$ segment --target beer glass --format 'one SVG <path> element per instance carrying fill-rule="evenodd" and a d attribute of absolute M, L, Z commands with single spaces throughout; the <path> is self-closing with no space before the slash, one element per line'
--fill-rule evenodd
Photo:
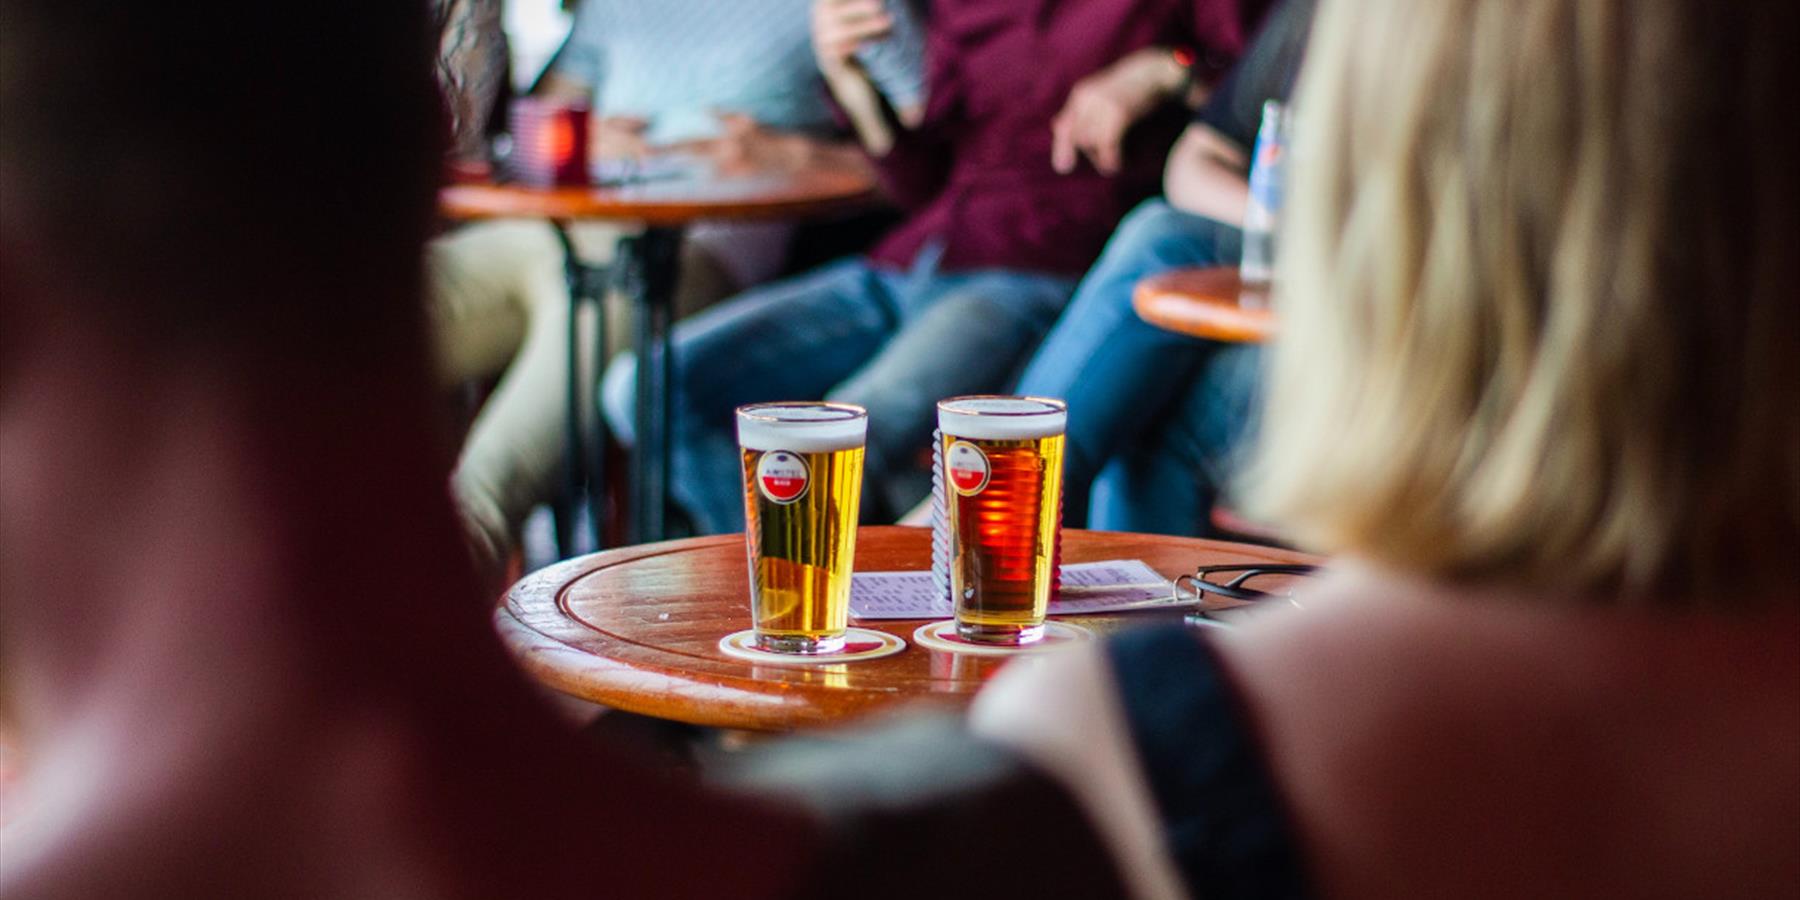
<path fill-rule="evenodd" d="M 959 637 L 984 643 L 1021 644 L 1040 639 L 1048 603 L 1058 590 L 1066 407 L 1061 401 L 1027 397 L 971 396 L 947 399 L 937 404 L 949 542 L 947 565 Z"/>
<path fill-rule="evenodd" d="M 856 527 L 859 509 L 867 415 L 863 408 L 845 404 L 792 402 L 748 405 L 737 409 L 737 426 L 743 466 L 747 545 L 753 620 L 758 647 L 768 651 L 807 654 L 837 652 L 845 643 Z"/>

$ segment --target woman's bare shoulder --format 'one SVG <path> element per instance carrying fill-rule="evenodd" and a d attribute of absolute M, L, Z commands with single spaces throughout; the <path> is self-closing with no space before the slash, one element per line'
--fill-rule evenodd
<path fill-rule="evenodd" d="M 1774 846 L 1800 829 L 1800 617 L 1736 621 L 1571 608 L 1500 592 L 1436 586 L 1354 567 L 1328 575 L 1304 600 L 1308 607 L 1220 636 L 1219 647 L 1315 860 L 1349 896 L 1397 866 L 1466 895 L 1543 887 L 1546 878 L 1574 888 L 1583 877 L 1604 888 L 1624 872 L 1682 885 L 1686 860 L 1740 858 L 1745 888 L 1800 877 L 1800 851 Z"/>

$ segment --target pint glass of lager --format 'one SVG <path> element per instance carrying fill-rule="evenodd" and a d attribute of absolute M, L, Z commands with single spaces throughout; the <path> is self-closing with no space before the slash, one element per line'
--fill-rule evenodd
<path fill-rule="evenodd" d="M 960 637 L 987 643 L 1022 644 L 1041 638 L 1048 602 L 1058 592 L 1066 406 L 1058 400 L 1023 397 L 971 396 L 943 400 L 938 406 L 946 517 L 949 534 L 948 579 Z"/>
<path fill-rule="evenodd" d="M 837 652 L 844 645 L 868 415 L 863 408 L 844 404 L 795 402 L 748 405 L 736 410 L 745 486 L 746 529 L 753 624 L 761 650 L 808 654 Z"/>

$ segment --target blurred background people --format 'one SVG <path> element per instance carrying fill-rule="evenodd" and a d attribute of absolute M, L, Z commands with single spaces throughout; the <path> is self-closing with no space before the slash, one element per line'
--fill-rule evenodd
<path fill-rule="evenodd" d="M 922 108 L 882 95 L 853 60 L 856 47 L 886 34 L 900 5 L 867 0 L 816 0 L 814 45 L 827 82 L 868 150 L 890 196 L 910 213 L 867 257 L 840 262 L 735 298 L 676 326 L 672 497 L 697 534 L 741 529 L 744 515 L 731 410 L 740 404 L 771 399 L 833 399 L 870 409 L 864 499 L 865 520 L 889 520 L 921 499 L 930 485 L 924 462 L 937 399 L 1003 388 L 1064 306 L 1079 276 L 1123 213 L 1155 188 L 1161 160 L 1184 119 L 1193 75 L 1181 61 L 1197 51 L 1203 83 L 1241 51 L 1245 17 L 1236 0 L 1206 0 L 1190 4 L 1144 0 L 1102 0 L 1038 5 L 982 0 L 943 0 L 932 5 L 926 35 L 928 74 Z M 625 434 L 634 382 L 630 358 L 622 355 L 609 370 L 605 392 L 610 421 Z"/>
<path fill-rule="evenodd" d="M 418 261 L 432 213 L 441 153 L 424 9 L 409 4 L 315 3 L 299 18 L 206 1 L 179 5 L 5 1 L 1 34 L 0 235 L 0 674 L 22 771 L 0 837 L 0 895 L 28 897 L 591 896 L 598 873 L 618 896 L 785 896 L 818 865 L 816 830 L 796 814 L 699 793 L 569 734 L 501 650 L 475 591 L 443 484 L 448 471 L 431 385 Z M 339 129 L 295 128 L 330 113 Z"/>
<path fill-rule="evenodd" d="M 1260 351 L 1255 345 L 1233 345 L 1187 337 L 1141 321 L 1132 308 L 1133 289 L 1145 277 L 1177 267 L 1235 265 L 1241 254 L 1241 228 L 1247 201 L 1246 167 L 1267 100 L 1286 101 L 1300 66 L 1315 0 L 1284 0 L 1271 12 L 1243 58 L 1223 79 L 1170 152 L 1163 179 L 1164 197 L 1146 201 L 1126 217 L 1019 379 L 1019 393 L 1065 399 L 1069 405 L 1063 515 L 1066 526 L 1154 533 L 1200 535 L 1209 529 L 1208 511 L 1230 481 L 1252 417 Z"/>
<path fill-rule="evenodd" d="M 630 160 L 647 167 L 679 157 L 688 165 L 797 170 L 815 166 L 863 166 L 861 155 L 832 136 L 833 122 L 810 46 L 807 0 L 754 0 L 721 5 L 703 0 L 582 0 L 570 36 L 536 87 L 539 97 L 592 105 L 592 147 L 603 165 Z M 440 373 L 446 387 L 505 374 L 475 419 L 453 476 L 454 494 L 481 560 L 497 574 L 517 545 L 520 525 L 533 507 L 551 495 L 562 456 L 569 301 L 562 243 L 546 221 L 506 221 L 469 226 L 433 242 L 428 257 Z M 687 231 L 675 299 L 678 312 L 687 313 L 776 275 L 788 257 L 792 224 L 701 222 Z M 611 260 L 624 227 L 585 222 L 570 231 L 582 258 L 598 264 Z M 924 71 L 915 54 L 890 65 L 897 92 L 921 93 Z M 630 321 L 621 297 L 608 300 L 608 344 L 621 347 Z"/>
<path fill-rule="evenodd" d="M 317 2 L 305 17 L 248 15 L 234 3 L 132 4 L 4 0 L 0 48 L 0 192 L 0 546 L 0 723 L 20 739 L 0 837 L 0 894 L 10 898 L 172 897 L 910 897 L 915 860 L 963 871 L 946 897 L 1071 890 L 1085 897 L 1124 897 L 1117 865 L 1067 796 L 1029 766 L 987 744 L 910 758 L 956 778 L 912 799 L 877 790 L 823 816 L 783 797 L 731 797 L 654 770 L 567 730 L 504 654 L 474 587 L 444 484 L 448 466 L 432 398 L 421 267 L 443 149 L 422 8 Z M 1036 851 L 1043 840 L 1062 848 L 1024 873 L 989 860 Z M 292 128 L 328 109 L 346 130 Z"/>
<path fill-rule="evenodd" d="M 472 583 L 448 497 L 421 266 L 445 144 L 423 8 L 326 1 L 297 19 L 211 2 L 167 5 L 0 0 L 0 315 L 0 713 L 20 738 L 0 842 L 3 896 L 917 896 L 922 871 L 940 896 L 1790 896 L 1800 884 L 1800 364 L 1798 141 L 1774 127 L 1800 77 L 1796 9 L 1773 0 L 1325 0 L 1298 97 L 1304 149 L 1288 208 L 1275 347 L 1251 507 L 1339 560 L 1287 610 L 1224 633 L 1155 628 L 1009 670 L 977 701 L 968 734 L 917 724 L 877 747 L 777 748 L 744 779 L 768 793 L 749 801 L 661 775 L 568 732 L 501 651 Z M 1182 94 L 1163 45 L 1082 49 L 1146 24 L 968 5 L 933 23 L 933 91 L 922 106 L 888 103 L 838 54 L 892 27 L 882 9 L 845 0 L 815 22 L 833 89 L 894 180 L 923 187 L 926 203 L 871 259 L 841 266 L 840 319 L 797 306 L 809 335 L 763 365 L 776 374 L 822 364 L 825 327 L 872 354 L 992 270 L 997 300 L 1058 271 L 979 268 L 1013 250 L 1099 251 L 1094 204 L 1123 211 L 1133 153 L 1128 99 Z M 1069 54 L 1033 68 L 1017 63 L 1045 45 Z M 449 78 L 452 112 L 473 87 Z M 295 129 L 329 113 L 340 129 Z"/>
<path fill-rule="evenodd" d="M 1800 260 L 1790 251 L 1800 227 L 1795 131 L 1767 129 L 1800 79 L 1794 6 L 1755 0 L 1727 7 L 1689 0 L 1324 0 L 1299 94 L 1298 144 L 1277 284 L 1282 333 L 1276 344 L 1251 507 L 1338 561 L 1288 609 L 1230 631 L 1151 630 L 1001 674 L 973 709 L 975 731 L 1010 743 L 1064 780 L 1114 836 L 1156 824 L 1165 840 L 1164 874 L 1195 896 L 1461 897 L 1771 897 L 1800 891 L 1800 366 Z"/>

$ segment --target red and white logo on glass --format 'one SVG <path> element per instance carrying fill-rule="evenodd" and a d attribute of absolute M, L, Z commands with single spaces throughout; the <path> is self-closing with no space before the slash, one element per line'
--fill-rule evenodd
<path fill-rule="evenodd" d="M 979 447 L 965 441 L 955 441 L 946 453 L 946 466 L 951 486 L 960 494 L 971 495 L 980 493 L 988 485 L 990 473 L 989 459 Z"/>
<path fill-rule="evenodd" d="M 777 450 L 764 453 L 757 463 L 756 477 L 759 489 L 766 498 L 778 504 L 788 504 L 799 500 L 806 492 L 810 478 L 808 467 L 803 458 L 793 452 Z"/>

